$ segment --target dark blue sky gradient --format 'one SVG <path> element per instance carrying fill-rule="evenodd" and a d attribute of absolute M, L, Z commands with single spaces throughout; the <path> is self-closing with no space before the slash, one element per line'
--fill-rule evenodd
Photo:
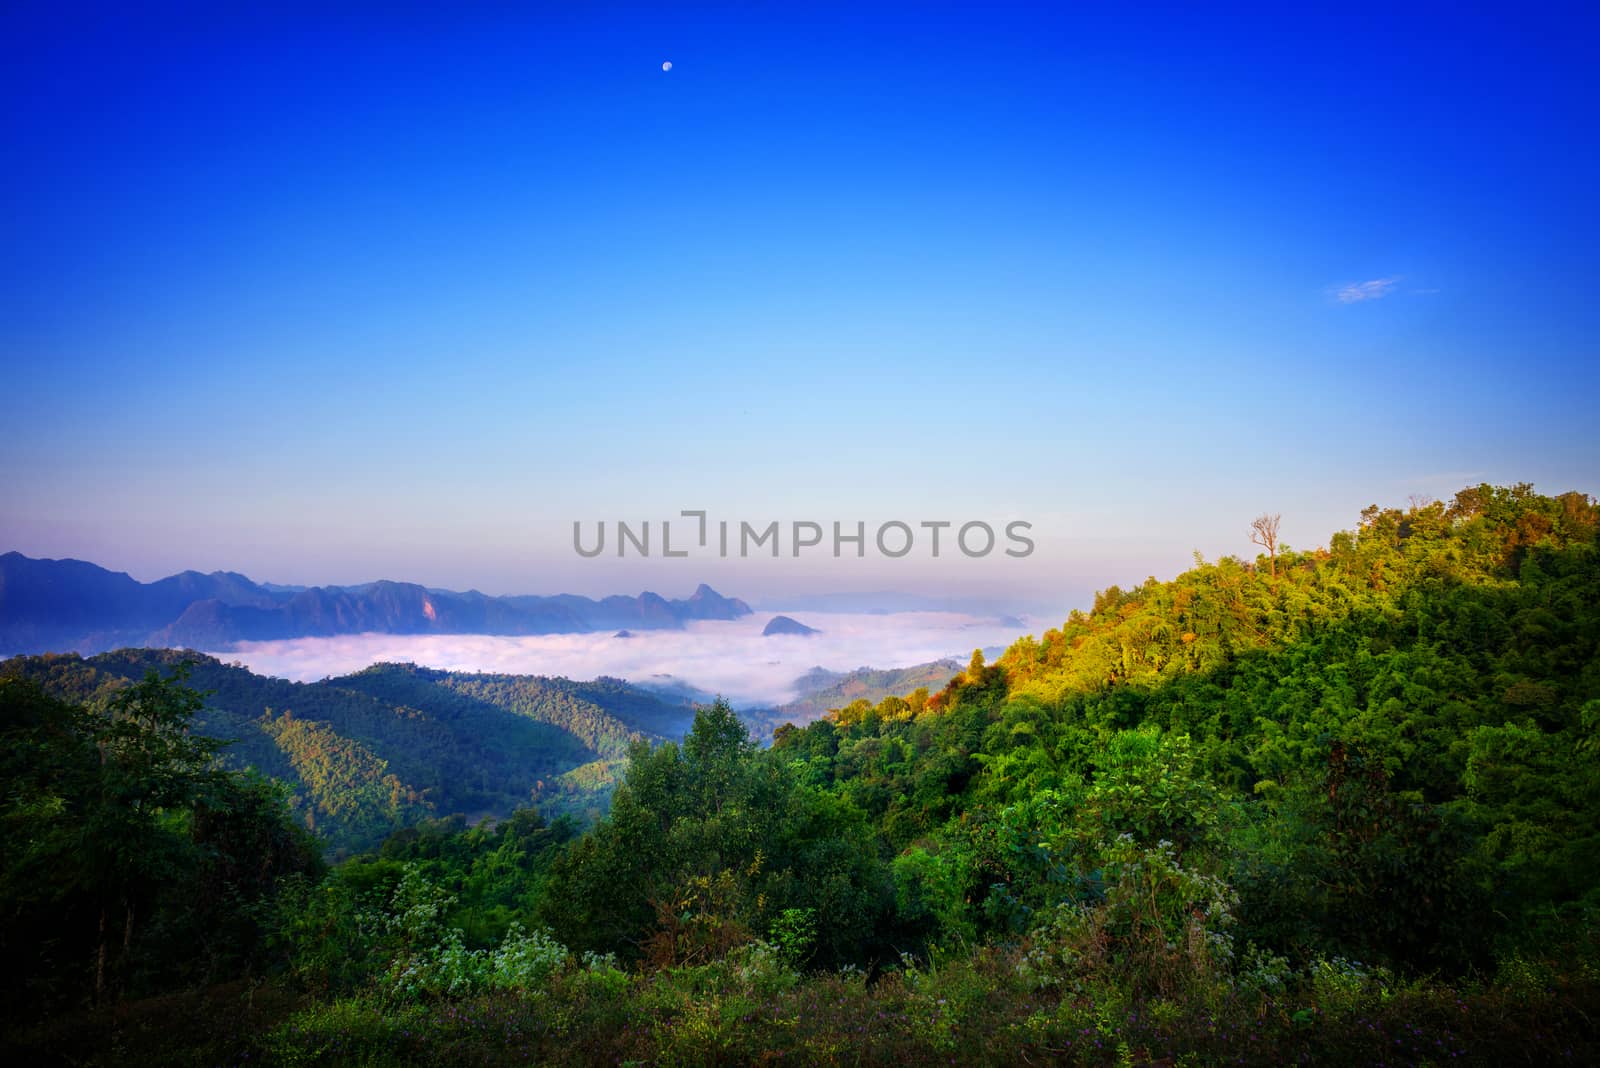
<path fill-rule="evenodd" d="M 515 14 L 372 11 L 341 15 L 10 5 L 1 13 L 0 350 L 7 386 L 0 549 L 88 557 L 147 579 L 189 565 L 287 582 L 357 582 L 382 575 L 494 591 L 688 591 L 704 577 L 739 593 L 824 588 L 992 591 L 1070 605 L 1091 588 L 1180 570 L 1192 553 L 1246 553 L 1249 516 L 1282 510 L 1290 543 L 1318 544 L 1368 503 L 1451 493 L 1469 482 L 1534 480 L 1545 491 L 1600 489 L 1597 424 L 1596 24 L 1593 12 L 1527 7 L 1490 18 L 1443 9 L 1312 16 L 1068 13 L 1013 9 L 734 4 L 672 11 L 578 4 Z M 697 506 L 731 519 L 1032 519 L 1041 551 L 1023 563 L 577 561 L 568 547 L 572 520 L 661 518 Z M 1378 298 L 1346 303 L 1338 293 L 1365 282 Z"/>

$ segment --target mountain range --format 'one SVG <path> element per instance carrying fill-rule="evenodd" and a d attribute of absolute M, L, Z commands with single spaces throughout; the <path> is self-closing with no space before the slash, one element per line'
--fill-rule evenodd
<path fill-rule="evenodd" d="M 89 654 L 127 646 L 174 647 L 227 651 L 237 642 L 362 633 L 523 635 L 679 628 L 694 620 L 731 620 L 750 614 L 750 606 L 701 584 L 689 598 L 668 600 L 653 592 L 595 599 L 570 594 L 491 596 L 475 591 L 457 592 L 386 580 L 358 586 L 290 587 L 258 583 L 239 573 L 186 571 L 148 584 L 81 560 L 35 559 L 12 551 L 0 556 L 0 653 L 73 652 Z"/>

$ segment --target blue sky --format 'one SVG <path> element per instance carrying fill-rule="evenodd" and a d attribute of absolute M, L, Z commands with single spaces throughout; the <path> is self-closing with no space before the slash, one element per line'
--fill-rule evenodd
<path fill-rule="evenodd" d="M 1278 510 L 1290 545 L 1320 544 L 1367 504 L 1449 494 L 1467 483 L 1531 481 L 1544 491 L 1600 490 L 1597 383 L 1596 36 L 1593 15 L 1532 9 L 1501 17 L 1383 10 L 1317 17 L 1049 14 L 1037 8 L 560 5 L 509 15 L 402 12 L 326 16 L 143 9 L 139 15 L 19 4 L 0 12 L 0 128 L 10 159 L 0 171 L 0 360 L 7 386 L 0 549 L 88 558 L 147 579 L 185 567 L 234 569 L 279 582 L 341 583 L 383 576 L 498 592 L 687 592 L 701 579 L 753 598 L 799 591 L 889 588 L 1071 607 L 1096 587 L 1180 571 L 1192 554 L 1247 553 L 1249 517 Z M 580 561 L 569 548 L 573 520 L 669 518 L 688 507 L 733 520 L 1031 520 L 1040 548 L 1027 560 Z"/>

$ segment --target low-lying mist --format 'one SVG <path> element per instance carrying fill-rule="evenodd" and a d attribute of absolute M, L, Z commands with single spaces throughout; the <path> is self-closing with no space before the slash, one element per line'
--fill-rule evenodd
<path fill-rule="evenodd" d="M 809 612 L 796 617 L 821 632 L 810 636 L 763 636 L 761 632 L 773 613 L 759 612 L 736 621 L 695 621 L 682 630 L 633 631 L 630 637 L 617 637 L 612 632 L 515 637 L 478 635 L 402 635 L 374 634 L 242 643 L 236 649 L 212 654 L 225 661 L 239 661 L 255 672 L 303 681 L 350 673 L 378 661 L 409 662 L 447 670 L 546 675 L 585 679 L 607 674 L 641 684 L 676 682 L 721 695 L 744 707 L 778 705 L 797 697 L 794 680 L 816 665 L 831 670 L 908 667 L 952 655 L 964 661 L 975 648 L 1008 645 L 1030 625 L 950 612 L 910 612 L 881 615 Z"/>

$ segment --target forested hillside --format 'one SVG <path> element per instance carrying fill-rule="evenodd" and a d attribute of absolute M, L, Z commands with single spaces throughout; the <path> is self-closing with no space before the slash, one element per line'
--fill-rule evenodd
<path fill-rule="evenodd" d="M 658 741 L 685 731 L 694 711 L 610 679 L 584 683 L 538 677 L 457 675 L 404 665 L 375 665 L 354 675 L 307 684 L 268 678 L 193 652 L 128 649 L 84 659 L 74 655 L 15 658 L 0 665 L 0 675 L 35 679 L 56 696 L 99 708 L 147 672 L 189 664 L 188 683 L 208 695 L 194 722 L 198 731 L 228 742 L 221 755 L 229 767 L 250 767 L 289 784 L 299 819 L 320 834 L 336 854 L 374 846 L 391 832 L 422 820 L 457 813 L 472 817 L 501 816 L 538 802 L 552 812 L 600 812 L 612 778 L 609 769 L 635 740 Z"/>
<path fill-rule="evenodd" d="M 24 1028 L 11 1038 L 30 1051 L 70 1046 L 91 1061 L 105 1027 L 153 1059 L 183 1049 L 283 1063 L 646 1063 L 1507 1064 L 1594 1063 L 1600 1052 L 1600 511 L 1589 497 L 1480 486 L 1448 502 L 1369 510 L 1324 549 L 1202 562 L 1175 579 L 1108 591 L 1039 640 L 1019 640 L 991 665 L 980 653 L 940 691 L 853 702 L 760 748 L 725 704 L 702 708 L 682 743 L 634 740 L 608 815 L 587 831 L 530 812 L 492 828 L 426 821 L 330 872 L 275 875 L 259 930 L 228 958 L 252 962 L 283 1002 L 239 1028 L 196 1028 L 182 1041 L 130 1023 Z M 38 780 L 15 770 L 6 817 L 13 852 L 76 816 L 69 794 L 53 809 Z M 44 753 L 36 689 L 0 682 L 8 732 Z M 460 697 L 514 709 L 527 698 L 486 678 L 450 677 Z M 434 673 L 374 668 L 387 701 Z M 59 1004 L 70 1004 L 65 956 L 37 964 Z M 70 672 L 80 699 L 95 700 L 101 684 Z M 417 784 L 395 768 L 395 792 Z"/>
<path fill-rule="evenodd" d="M 908 695 L 918 690 L 940 690 L 962 669 L 962 662 L 952 659 L 943 659 L 902 669 L 875 669 L 864 667 L 843 673 L 830 672 L 817 667 L 797 681 L 802 693 L 794 700 L 779 706 L 768 719 L 774 730 L 785 722 L 803 725 L 858 701 L 874 704 L 888 696 Z"/>

